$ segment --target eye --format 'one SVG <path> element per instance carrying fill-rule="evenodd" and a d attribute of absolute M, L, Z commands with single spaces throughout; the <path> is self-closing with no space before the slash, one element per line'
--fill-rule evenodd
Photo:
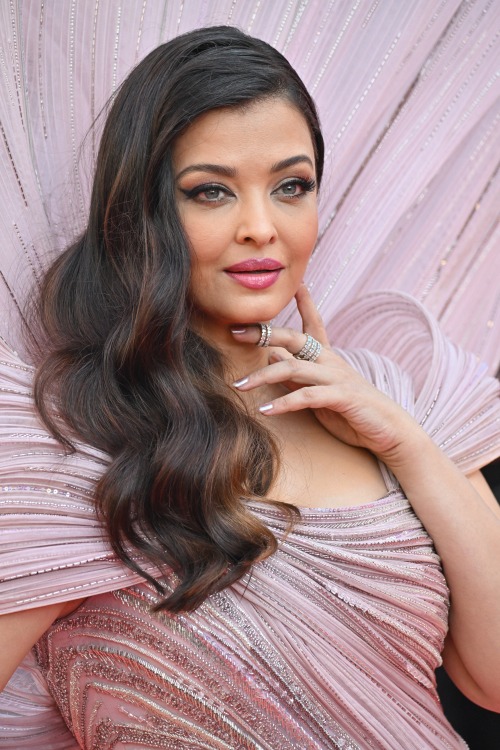
<path fill-rule="evenodd" d="M 273 194 L 281 195 L 287 198 L 297 198 L 309 192 L 315 191 L 316 183 L 313 179 L 309 180 L 301 178 L 293 178 L 281 183 L 273 192 Z"/>
<path fill-rule="evenodd" d="M 228 189 L 220 185 L 211 183 L 206 183 L 190 189 L 181 189 L 181 192 L 189 199 L 194 200 L 200 203 L 221 203 L 232 194 Z"/>

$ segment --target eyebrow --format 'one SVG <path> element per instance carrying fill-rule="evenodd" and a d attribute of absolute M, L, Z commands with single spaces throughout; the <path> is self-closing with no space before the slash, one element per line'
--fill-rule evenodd
<path fill-rule="evenodd" d="M 300 163 L 306 163 L 314 168 L 313 162 L 311 160 L 308 156 L 304 154 L 299 155 L 287 158 L 272 165 L 271 172 L 278 172 Z"/>
<path fill-rule="evenodd" d="M 179 173 L 176 178 L 178 180 L 187 174 L 195 172 L 210 172 L 223 176 L 233 178 L 237 176 L 237 169 L 219 164 L 205 163 L 200 163 L 188 166 Z M 296 156 L 290 157 L 275 163 L 271 167 L 271 173 L 275 173 L 296 165 L 302 163 L 306 163 L 314 168 L 313 162 L 307 155 L 301 154 Z"/>

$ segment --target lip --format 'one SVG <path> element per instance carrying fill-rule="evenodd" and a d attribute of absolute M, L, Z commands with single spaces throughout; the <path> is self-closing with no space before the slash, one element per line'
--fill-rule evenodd
<path fill-rule="evenodd" d="M 278 271 L 283 269 L 283 265 L 279 262 L 271 258 L 251 258 L 233 265 L 223 270 L 231 274 L 236 273 L 264 272 L 267 271 Z"/>
<path fill-rule="evenodd" d="M 243 286 L 250 289 L 264 289 L 274 284 L 278 279 L 283 268 L 283 266 L 274 270 L 263 270 L 259 272 L 233 272 L 226 270 L 227 275 Z"/>

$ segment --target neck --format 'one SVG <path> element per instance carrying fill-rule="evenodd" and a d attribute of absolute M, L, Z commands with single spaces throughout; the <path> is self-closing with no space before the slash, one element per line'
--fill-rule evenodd
<path fill-rule="evenodd" d="M 232 334 L 230 326 L 223 328 L 218 328 L 216 332 L 204 328 L 199 331 L 204 338 L 221 351 L 226 361 L 227 369 L 227 382 L 231 383 L 239 379 L 248 375 L 255 370 L 265 366 L 269 363 L 269 357 L 270 349 L 258 347 L 254 344 L 240 341 Z"/>
<path fill-rule="evenodd" d="M 269 357 L 274 348 L 262 348 L 254 344 L 238 341 L 231 331 L 231 326 L 213 328 L 205 324 L 198 326 L 198 333 L 223 354 L 226 365 L 226 381 L 229 385 L 245 377 L 269 364 Z M 256 407 L 285 392 L 282 386 L 269 385 L 246 392 L 240 392 L 240 396 L 248 403 Z"/>

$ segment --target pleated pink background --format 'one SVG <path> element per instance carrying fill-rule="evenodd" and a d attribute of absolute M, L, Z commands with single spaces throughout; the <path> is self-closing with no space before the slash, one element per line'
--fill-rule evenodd
<path fill-rule="evenodd" d="M 153 47 L 179 33 L 206 24 L 231 23 L 274 44 L 296 66 L 318 103 L 327 143 L 326 176 L 322 192 L 320 241 L 306 278 L 327 322 L 341 305 L 368 291 L 387 288 L 405 290 L 425 303 L 455 341 L 487 361 L 492 372 L 500 363 L 500 266 L 498 208 L 500 204 L 499 135 L 500 4 L 494 0 L 421 0 L 412 3 L 395 0 L 220 0 L 205 3 L 197 0 L 62 0 L 55 2 L 13 0 L 0 4 L 0 149 L 3 163 L 0 178 L 0 305 L 10 313 L 2 317 L 0 333 L 19 347 L 18 319 L 27 290 L 38 280 L 50 254 L 64 245 L 84 224 L 97 134 L 90 135 L 81 148 L 91 123 L 132 66 Z"/>

